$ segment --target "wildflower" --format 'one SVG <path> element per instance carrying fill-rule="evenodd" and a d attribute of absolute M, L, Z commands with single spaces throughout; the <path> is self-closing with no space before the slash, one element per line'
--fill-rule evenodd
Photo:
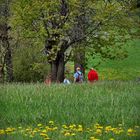
<path fill-rule="evenodd" d="M 90 137 L 90 140 L 100 140 L 94 137 Z"/>
<path fill-rule="evenodd" d="M 31 131 L 33 129 L 29 128 L 26 128 L 26 131 Z"/>
<path fill-rule="evenodd" d="M 116 140 L 114 138 L 110 138 L 109 140 Z"/>
<path fill-rule="evenodd" d="M 41 127 L 43 125 L 41 124 L 37 124 L 38 127 Z"/>
<path fill-rule="evenodd" d="M 130 136 L 136 136 L 136 130 L 135 130 L 131 128 L 130 127 L 127 131 L 127 135 Z"/>
<path fill-rule="evenodd" d="M 84 131 L 83 130 L 83 129 L 82 125 L 78 125 L 77 131 L 80 132 Z"/>
<path fill-rule="evenodd" d="M 0 129 L 0 135 L 6 134 L 4 133 L 6 132 L 2 129 Z"/>
<path fill-rule="evenodd" d="M 45 133 L 48 131 L 45 129 L 40 132 Z"/>
<path fill-rule="evenodd" d="M 63 128 L 67 129 L 68 127 L 66 125 L 62 125 Z"/>
<path fill-rule="evenodd" d="M 75 133 L 71 133 L 71 136 L 75 136 L 76 134 Z"/>
<path fill-rule="evenodd" d="M 102 134 L 102 130 L 101 129 L 97 129 L 95 133 L 101 135 Z"/>
<path fill-rule="evenodd" d="M 92 132 L 93 130 L 89 128 L 87 128 L 87 132 Z"/>
<path fill-rule="evenodd" d="M 15 128 L 11 128 L 9 127 L 4 131 L 8 134 L 16 130 Z"/>
<path fill-rule="evenodd" d="M 103 126 L 99 126 L 101 125 L 97 126 L 97 129 L 103 129 Z"/>
<path fill-rule="evenodd" d="M 57 127 L 53 127 L 52 130 L 53 131 L 57 130 L 59 128 Z"/>
<path fill-rule="evenodd" d="M 32 131 L 37 132 L 39 132 L 42 131 L 38 128 L 36 128 Z"/>
<path fill-rule="evenodd" d="M 51 125 L 54 125 L 54 121 L 49 121 L 50 126 Z"/>
<path fill-rule="evenodd" d="M 133 131 L 133 129 L 129 128 L 127 131 L 128 133 L 132 133 Z"/>
<path fill-rule="evenodd" d="M 70 134 L 71 133 L 67 132 L 63 135 L 66 136 L 70 136 Z"/>
<path fill-rule="evenodd" d="M 45 133 L 40 133 L 40 136 L 44 137 L 48 137 L 49 136 Z"/>
<path fill-rule="evenodd" d="M 105 129 L 106 134 L 107 132 L 112 131 L 112 127 L 110 126 L 106 126 Z"/>
<path fill-rule="evenodd" d="M 68 127 L 71 129 L 72 129 L 76 127 L 77 126 L 73 124 Z"/>

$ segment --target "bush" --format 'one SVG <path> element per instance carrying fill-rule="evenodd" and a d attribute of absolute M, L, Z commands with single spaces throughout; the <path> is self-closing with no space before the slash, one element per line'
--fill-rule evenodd
<path fill-rule="evenodd" d="M 35 47 L 21 47 L 17 49 L 16 49 L 14 53 L 13 60 L 13 65 L 15 81 L 20 82 L 31 82 L 42 81 L 44 78 L 48 73 L 50 69 L 50 68 L 47 62 L 45 55 L 44 55 L 40 52 L 39 48 Z"/>

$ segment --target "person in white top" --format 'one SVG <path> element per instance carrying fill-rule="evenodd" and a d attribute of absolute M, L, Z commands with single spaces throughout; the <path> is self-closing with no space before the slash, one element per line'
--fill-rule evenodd
<path fill-rule="evenodd" d="M 65 76 L 63 83 L 66 84 L 70 84 L 70 82 Z"/>

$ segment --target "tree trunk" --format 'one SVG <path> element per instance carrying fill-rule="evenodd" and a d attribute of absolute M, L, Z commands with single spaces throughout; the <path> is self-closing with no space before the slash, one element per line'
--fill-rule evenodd
<path fill-rule="evenodd" d="M 51 62 L 51 80 L 53 83 L 56 82 L 57 78 L 57 74 L 58 66 L 56 61 L 52 61 L 54 62 Z"/>
<path fill-rule="evenodd" d="M 62 83 L 64 79 L 64 52 L 63 54 L 59 54 L 59 55 L 56 60 L 57 61 L 53 61 L 51 64 L 51 80 L 53 83 L 58 82 L 58 83 Z"/>
<path fill-rule="evenodd" d="M 5 63 L 7 74 L 7 80 L 8 82 L 12 82 L 13 80 L 13 71 L 12 58 L 12 53 L 11 48 L 9 44 L 9 42 L 7 39 L 5 42 L 6 47 L 7 45 L 6 50 Z"/>
<path fill-rule="evenodd" d="M 0 64 L 0 83 L 3 83 L 4 81 L 4 73 L 2 64 Z"/>
<path fill-rule="evenodd" d="M 2 2 L 0 6 L 1 11 L 0 14 L 1 14 L 0 16 L 4 18 L 5 19 L 1 22 L 0 27 L 0 37 L 2 45 L 3 49 L 4 47 L 5 53 L 3 56 L 5 58 L 1 58 L 4 59 L 3 66 L 3 74 L 4 72 L 4 65 L 6 68 L 6 72 L 7 70 L 6 77 L 8 82 L 14 81 L 13 80 L 13 71 L 12 58 L 12 54 L 11 47 L 9 43 L 9 37 L 8 32 L 10 28 L 8 25 L 8 20 L 10 13 L 9 14 L 9 9 L 10 1 L 12 0 L 6 0 Z"/>
<path fill-rule="evenodd" d="M 57 81 L 62 82 L 63 82 L 64 78 L 64 53 L 59 56 L 58 66 L 57 77 Z"/>
<path fill-rule="evenodd" d="M 9 39 L 8 32 L 9 29 L 7 23 L 4 23 L 0 25 L 0 30 L 1 40 L 2 46 L 5 51 L 5 54 L 3 54 L 3 58 L 0 59 L 3 59 L 4 63 L 3 61 L 5 68 L 6 66 L 6 78 L 8 82 L 14 81 L 13 80 L 13 72 L 12 57 L 12 52 L 11 47 L 9 43 Z"/>

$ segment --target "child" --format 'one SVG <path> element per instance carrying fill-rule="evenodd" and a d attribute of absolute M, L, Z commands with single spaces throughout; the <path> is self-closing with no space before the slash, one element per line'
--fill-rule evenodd
<path fill-rule="evenodd" d="M 66 84 L 70 84 L 70 82 L 65 76 L 64 79 L 63 83 Z"/>

